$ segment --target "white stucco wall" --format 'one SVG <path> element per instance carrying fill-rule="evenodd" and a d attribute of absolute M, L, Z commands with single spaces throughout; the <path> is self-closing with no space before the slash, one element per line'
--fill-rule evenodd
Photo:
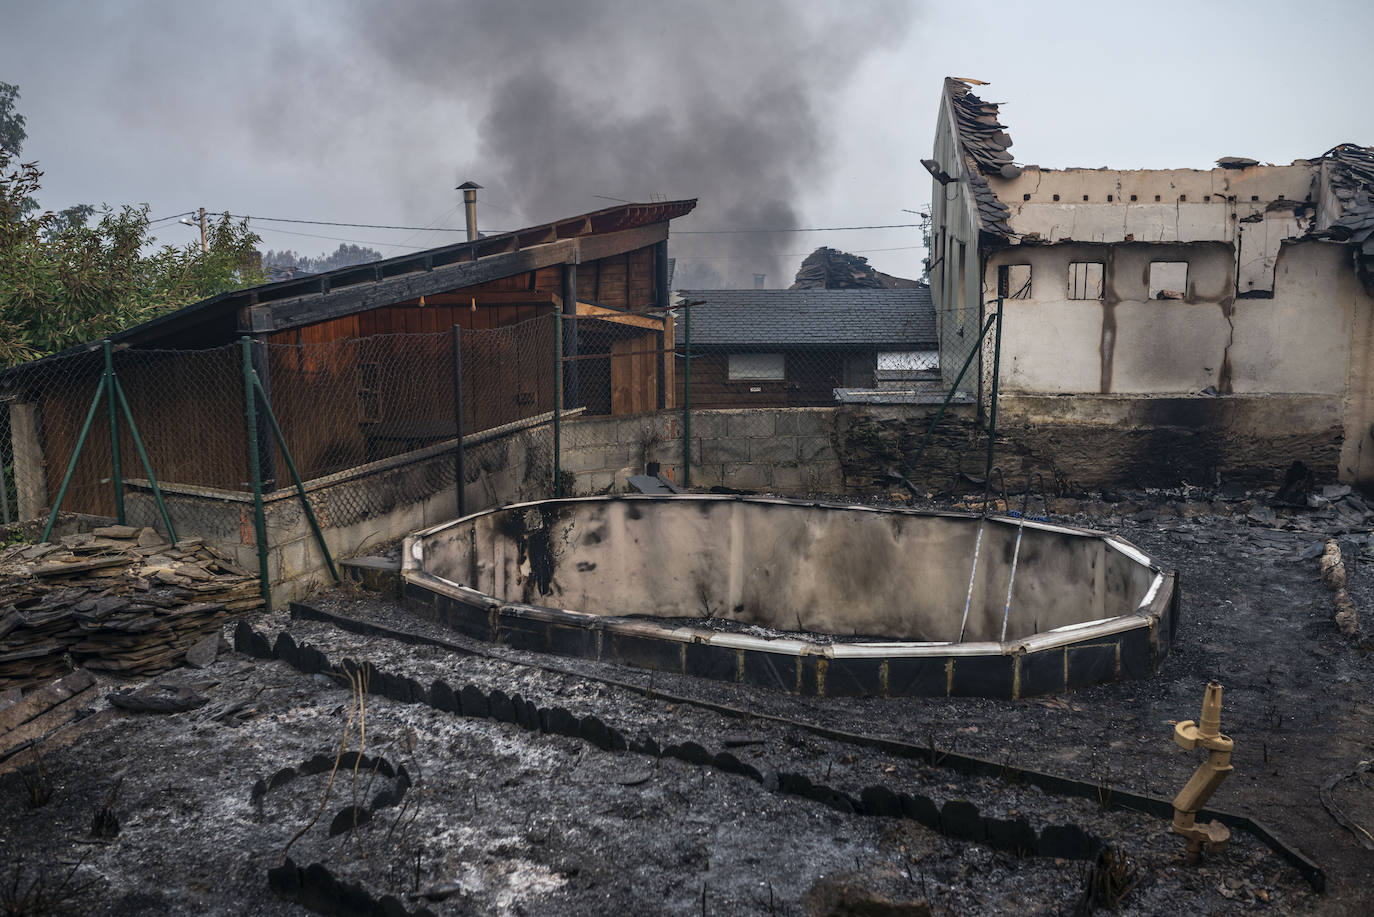
<path fill-rule="evenodd" d="M 1003 391 L 1022 393 L 1186 394 L 1212 387 L 1223 393 L 1312 393 L 1342 396 L 1346 389 L 1351 335 L 1357 310 L 1373 306 L 1355 278 L 1344 246 L 1318 242 L 1284 242 L 1278 255 L 1272 298 L 1234 297 L 1235 265 L 1225 243 L 1021 246 L 992 255 L 984 282 L 995 289 L 997 269 L 1002 264 L 1030 264 L 1032 273 L 1031 298 L 1006 300 L 1002 374 Z M 1188 287 L 1185 300 L 1147 299 L 1149 266 L 1151 261 L 1188 261 Z M 1068 300 L 1067 277 L 1071 262 L 1104 263 L 1103 300 Z"/>

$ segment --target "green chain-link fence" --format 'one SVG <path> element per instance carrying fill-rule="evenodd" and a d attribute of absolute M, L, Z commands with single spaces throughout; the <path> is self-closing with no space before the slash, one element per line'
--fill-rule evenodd
<path fill-rule="evenodd" d="M 503 501 L 616 490 L 629 474 L 656 473 L 679 486 L 800 493 L 858 492 L 911 479 L 938 489 L 942 483 L 985 479 L 990 466 L 987 425 L 995 416 L 997 311 L 928 315 L 920 335 L 823 335 L 801 318 L 790 327 L 767 321 L 768 334 L 725 328 L 707 296 L 686 296 L 671 310 L 630 313 L 579 306 L 583 314 L 548 315 L 497 329 L 380 335 L 318 343 L 245 340 L 207 351 L 102 347 L 17 367 L 0 374 L 3 510 L 8 518 L 43 516 L 60 508 L 227 542 L 268 547 L 274 535 L 258 514 L 254 487 L 269 500 L 299 499 L 293 464 L 314 516 L 325 529 L 348 529 L 441 494 L 452 495 L 452 512 L 472 512 Z M 395 535 L 379 522 L 377 538 Z"/>

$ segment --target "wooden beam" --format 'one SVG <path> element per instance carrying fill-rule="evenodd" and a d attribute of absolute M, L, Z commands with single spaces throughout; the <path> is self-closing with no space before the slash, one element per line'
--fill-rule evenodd
<path fill-rule="evenodd" d="M 581 263 L 622 254 L 653 245 L 668 238 L 669 226 L 666 221 L 638 228 L 600 235 L 579 237 Z"/>
<path fill-rule="evenodd" d="M 431 306 L 442 305 L 469 306 L 475 297 L 478 306 L 489 304 L 514 305 L 532 304 L 543 305 L 554 303 L 559 299 L 558 294 L 548 291 L 471 291 L 462 290 L 426 295 L 426 303 Z"/>
<path fill-rule="evenodd" d="M 453 291 L 548 266 L 566 263 L 576 258 L 579 240 L 568 240 L 514 252 L 492 255 L 469 262 L 460 262 L 426 271 L 391 277 L 374 284 L 365 284 L 341 289 L 325 295 L 279 301 L 260 308 L 269 313 L 261 317 L 269 326 L 258 330 L 282 330 L 322 321 L 357 312 L 395 304 L 418 297 Z"/>
<path fill-rule="evenodd" d="M 253 331 L 280 331 L 440 293 L 459 291 L 464 288 L 559 264 L 572 264 L 619 255 L 655 244 L 668 238 L 667 222 L 603 235 L 564 240 L 517 251 L 489 255 L 474 261 L 464 261 L 386 278 L 378 282 L 357 284 L 324 293 L 274 301 L 249 310 L 250 323 Z"/>
<path fill-rule="evenodd" d="M 579 301 L 576 305 L 576 312 L 578 316 L 602 319 L 613 322 L 658 331 L 663 331 L 663 320 L 657 317 L 635 314 L 630 314 L 613 309 Z"/>
<path fill-rule="evenodd" d="M 64 677 L 32 692 L 21 700 L 0 710 L 0 735 L 10 732 L 49 709 L 95 685 L 96 680 L 86 669 L 79 669 Z"/>

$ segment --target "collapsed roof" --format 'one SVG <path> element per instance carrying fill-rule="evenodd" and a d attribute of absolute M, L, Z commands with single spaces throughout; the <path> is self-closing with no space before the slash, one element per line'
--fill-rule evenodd
<path fill-rule="evenodd" d="M 1366 289 L 1374 295 L 1374 148 L 1345 143 L 1337 146 L 1322 156 L 1324 178 L 1333 204 L 1335 219 L 1328 226 L 1313 232 L 1312 236 L 1350 243 L 1357 271 Z"/>
<path fill-rule="evenodd" d="M 912 288 L 921 284 L 917 281 L 898 277 L 881 272 L 872 267 L 865 258 L 822 245 L 803 260 L 790 289 L 849 289 L 862 288 L 885 289 Z"/>
<path fill-rule="evenodd" d="M 1018 177 L 1022 171 L 1014 163 L 1009 151 L 1012 141 L 1003 124 L 998 121 L 998 104 L 985 102 L 970 91 L 970 84 L 979 82 L 950 77 L 945 79 L 944 90 L 947 103 L 955 124 L 955 134 L 962 156 L 970 189 L 977 207 L 979 226 L 982 231 L 1002 239 L 1010 239 L 1015 235 L 1009 223 L 1010 210 L 995 194 L 985 176 L 992 175 L 1008 179 Z"/>

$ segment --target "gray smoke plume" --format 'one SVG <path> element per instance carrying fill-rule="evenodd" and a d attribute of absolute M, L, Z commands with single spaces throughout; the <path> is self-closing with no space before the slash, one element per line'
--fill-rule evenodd
<path fill-rule="evenodd" d="M 804 189 L 827 169 L 827 107 L 867 54 L 901 38 L 912 21 L 912 5 L 898 0 L 827 6 L 762 0 L 673 4 L 628 0 L 454 4 L 429 0 L 392 7 L 361 4 L 354 20 L 381 65 L 408 84 L 407 92 L 460 97 L 477 106 L 478 157 L 458 172 L 492 189 L 531 222 L 551 220 L 611 204 L 597 195 L 639 201 L 653 197 L 701 199 L 693 217 L 675 222 L 672 243 L 677 287 L 750 286 L 753 273 L 766 273 L 772 286 L 788 285 L 779 253 L 798 244 L 796 236 L 766 233 L 697 236 L 680 232 L 693 229 L 767 229 L 800 225 Z"/>
<path fill-rule="evenodd" d="M 815 237 L 770 234 L 690 235 L 684 230 L 788 228 L 826 215 L 806 212 L 805 194 L 828 175 L 834 105 L 867 56 L 900 43 L 913 22 L 915 0 L 307 0 L 206 5 L 144 0 L 108 4 L 49 0 L 10 6 L 0 37 L 0 80 L 20 83 L 30 136 L 25 153 L 43 160 L 52 207 L 84 201 L 168 199 L 159 209 L 201 205 L 261 215 L 418 224 L 459 199 L 452 188 L 466 178 L 481 183 L 480 221 L 487 230 L 516 228 L 610 206 L 606 199 L 700 198 L 696 213 L 673 224 L 678 286 L 752 286 L 752 274 L 767 273 L 769 286 L 787 286 L 792 269 L 777 254 L 809 249 Z M 388 255 L 443 236 L 421 234 L 391 239 Z M 894 119 L 906 117 L 902 86 L 881 102 Z M 367 231 L 306 231 L 371 244 Z M 126 190 L 135 176 L 146 185 Z"/>

